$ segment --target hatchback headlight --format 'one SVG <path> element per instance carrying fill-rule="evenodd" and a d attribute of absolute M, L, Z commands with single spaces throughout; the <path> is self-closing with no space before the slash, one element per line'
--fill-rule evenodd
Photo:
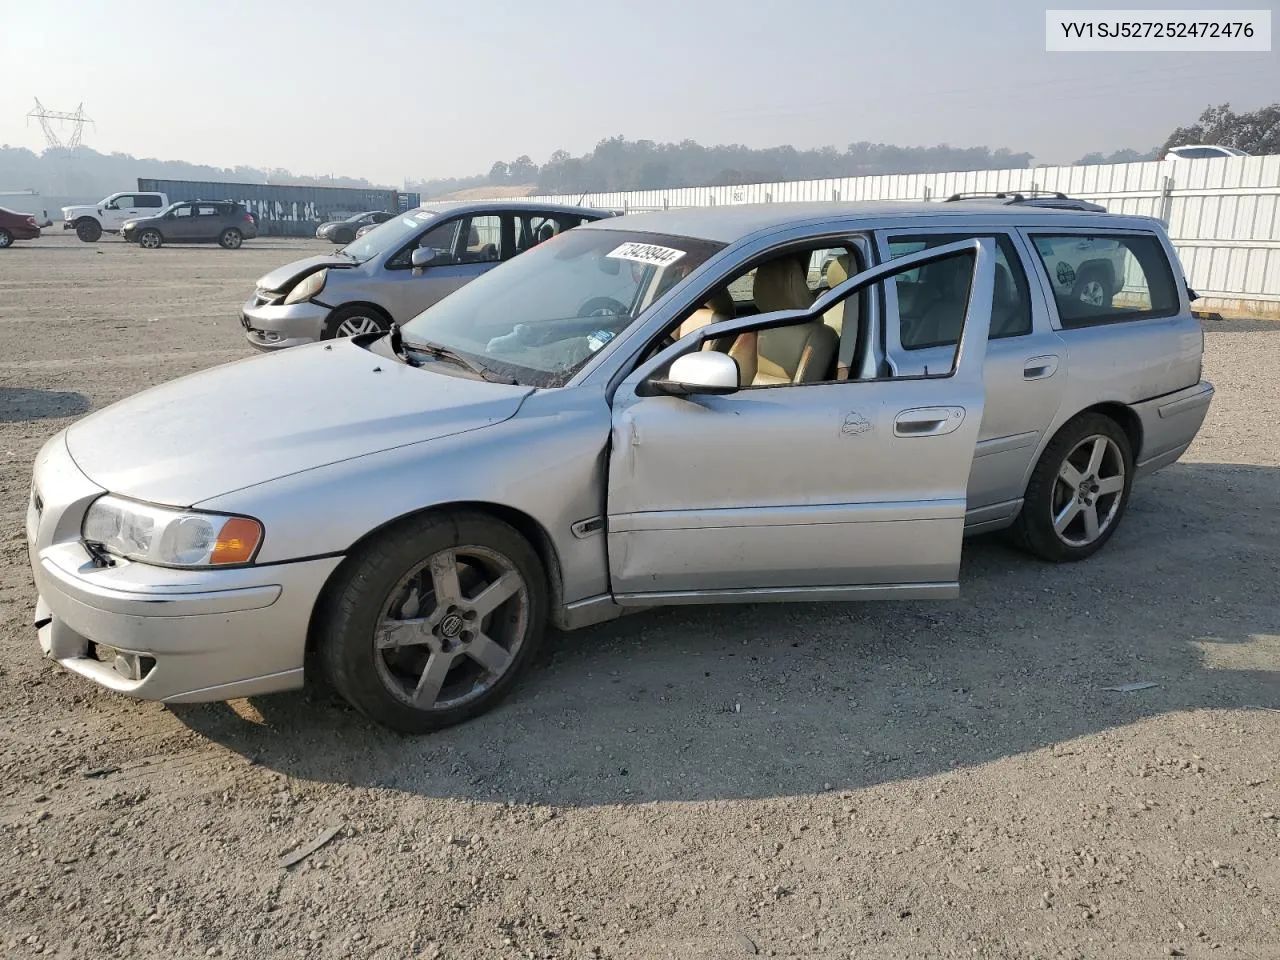
<path fill-rule="evenodd" d="M 253 518 L 188 511 L 138 502 L 104 494 L 89 507 L 82 526 L 83 540 L 100 545 L 107 553 L 146 563 L 174 567 L 224 566 L 250 563 L 263 538 L 263 526 Z"/>
<path fill-rule="evenodd" d="M 297 284 L 293 288 L 284 300 L 285 305 L 300 303 L 311 299 L 319 294 L 326 284 L 328 269 L 323 269 L 309 275 Z"/>

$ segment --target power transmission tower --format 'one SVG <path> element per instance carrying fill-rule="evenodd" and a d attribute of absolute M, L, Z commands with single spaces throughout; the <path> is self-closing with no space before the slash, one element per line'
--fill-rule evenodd
<path fill-rule="evenodd" d="M 94 124 L 93 120 L 84 114 L 82 102 L 74 113 L 48 110 L 35 97 L 35 108 L 27 114 L 28 119 L 33 118 L 38 119 L 50 148 L 65 148 L 74 149 L 81 144 L 83 130 L 85 123 Z M 53 120 L 73 123 L 71 138 L 64 144 L 51 124 Z"/>

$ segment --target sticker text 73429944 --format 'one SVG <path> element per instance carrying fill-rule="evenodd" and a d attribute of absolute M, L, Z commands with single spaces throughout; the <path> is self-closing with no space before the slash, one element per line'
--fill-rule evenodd
<path fill-rule="evenodd" d="M 685 251 L 659 245 L 636 242 L 627 242 L 620 245 L 607 254 L 608 257 L 633 261 L 658 267 L 664 267 L 673 264 L 685 255 Z"/>

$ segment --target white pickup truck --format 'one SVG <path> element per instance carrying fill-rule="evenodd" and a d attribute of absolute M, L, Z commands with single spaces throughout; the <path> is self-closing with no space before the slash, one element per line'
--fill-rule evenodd
<path fill-rule="evenodd" d="M 64 229 L 74 229 L 79 239 L 85 242 L 96 242 L 104 232 L 119 233 L 124 222 L 128 220 L 158 215 L 159 211 L 170 204 L 166 193 L 131 191 L 111 194 L 94 205 L 69 206 L 62 208 Z"/>

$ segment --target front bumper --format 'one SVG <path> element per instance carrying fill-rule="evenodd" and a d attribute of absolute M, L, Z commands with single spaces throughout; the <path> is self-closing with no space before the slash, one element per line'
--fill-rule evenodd
<path fill-rule="evenodd" d="M 317 341 L 322 339 L 325 323 L 332 308 L 310 301 L 287 305 L 259 304 L 257 297 L 251 297 L 242 308 L 240 317 L 247 342 L 260 351 L 274 351 Z"/>
<path fill-rule="evenodd" d="M 41 652 L 67 669 L 108 688 L 136 698 L 172 702 L 206 702 L 297 688 L 302 685 L 307 631 L 313 609 L 326 581 L 341 559 L 336 557 L 236 569 L 174 570 L 120 560 L 112 567 L 97 566 L 77 535 L 84 511 L 100 491 L 72 463 L 61 434 L 42 451 L 36 465 L 35 490 L 26 518 L 29 555 L 38 594 L 35 621 Z"/>

